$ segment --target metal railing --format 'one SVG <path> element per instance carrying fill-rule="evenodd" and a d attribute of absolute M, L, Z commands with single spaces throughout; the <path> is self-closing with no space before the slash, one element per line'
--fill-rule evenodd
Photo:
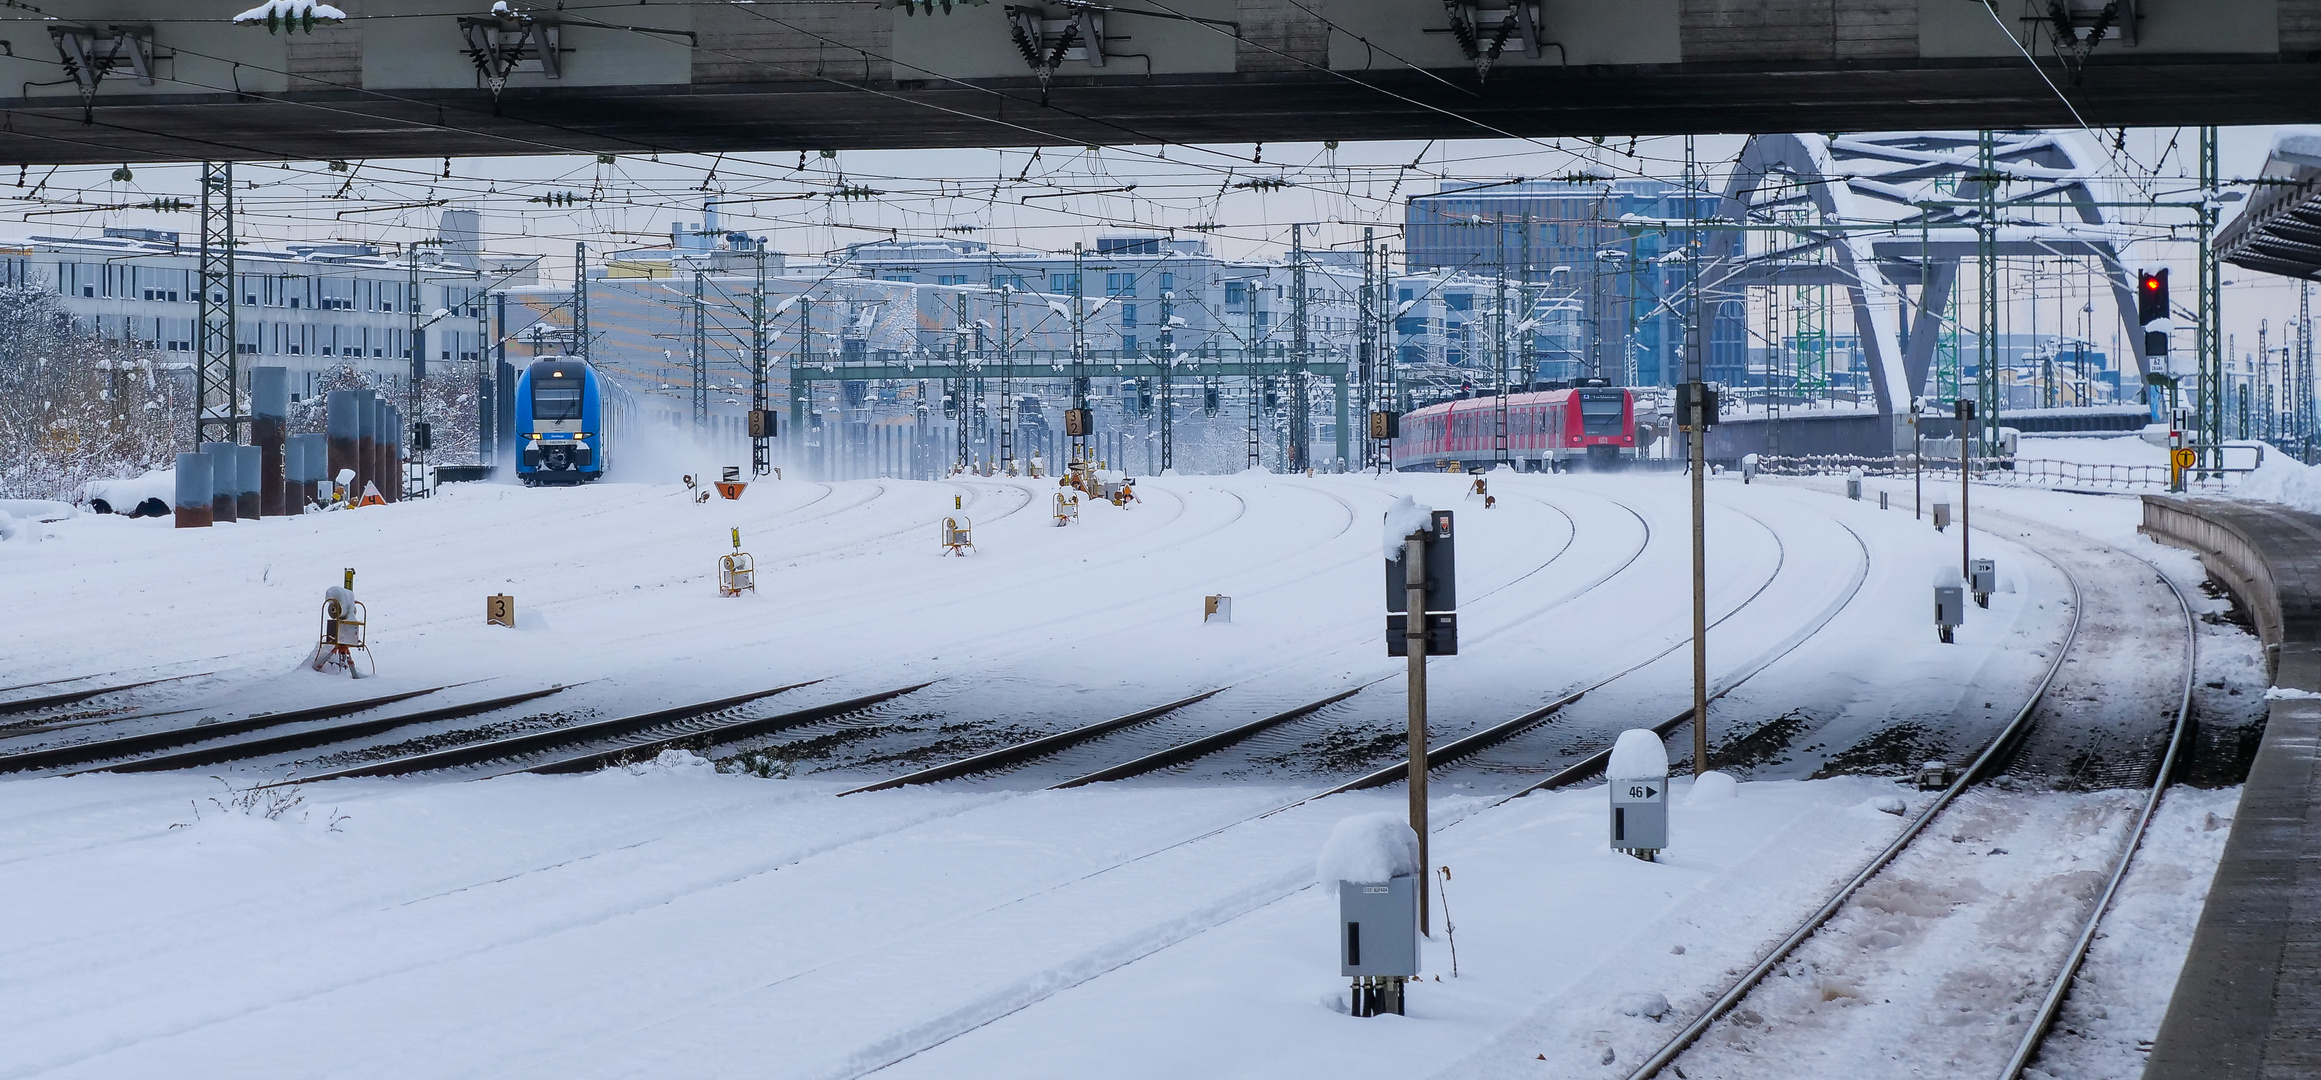
<path fill-rule="evenodd" d="M 1989 457 L 1969 459 L 1968 466 L 1977 482 L 2030 486 L 2094 488 L 2124 491 L 2167 491 L 2171 472 L 2167 466 L 2075 462 L 2043 459 Z M 1758 470 L 1769 475 L 1818 476 L 1843 475 L 1855 469 L 1870 477 L 1907 477 L 1917 470 L 1911 456 L 1873 457 L 1852 455 L 1760 456 Z M 2249 467 L 2189 471 L 2184 478 L 2188 490 L 2227 491 Z M 1955 478 L 1960 466 L 1956 458 L 1925 458 L 1922 471 L 1929 477 Z"/>

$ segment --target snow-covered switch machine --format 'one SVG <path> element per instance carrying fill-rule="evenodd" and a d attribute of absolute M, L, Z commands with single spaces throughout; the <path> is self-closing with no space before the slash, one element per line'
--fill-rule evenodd
<path fill-rule="evenodd" d="M 1667 786 L 1668 767 L 1665 744 L 1657 733 L 1642 728 L 1623 732 L 1616 743 L 1606 770 L 1610 800 L 1610 847 L 1651 862 L 1668 844 Z"/>

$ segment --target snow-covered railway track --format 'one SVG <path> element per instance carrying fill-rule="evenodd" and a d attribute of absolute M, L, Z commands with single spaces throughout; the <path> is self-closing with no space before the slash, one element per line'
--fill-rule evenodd
<path fill-rule="evenodd" d="M 1348 647 L 1341 646 L 1275 663 L 1268 671 L 1158 707 L 976 753 L 843 792 L 849 794 L 1008 772 L 1085 747 L 1080 761 L 1068 759 L 1055 764 L 1063 779 L 1047 786 L 1062 789 L 1142 775 L 1191 762 L 1322 712 L 1393 676 L 1380 674 L 1350 688 L 1335 689 L 1312 701 L 1267 709 L 1265 716 L 1221 728 L 1191 718 L 1174 729 L 1146 734 L 1128 732 L 1241 685 L 1263 685 L 1273 677 L 1308 669 L 1342 654 Z M 1636 522 L 1638 534 L 1634 547 L 1622 553 L 1604 570 L 1518 618 L 1513 626 L 1583 596 L 1635 564 L 1649 544 L 1651 529 L 1643 516 L 1627 505 L 1607 499 Z M 1566 527 L 1564 541 L 1529 569 L 1479 594 L 1468 603 L 1471 609 L 1544 571 L 1569 553 L 1578 540 L 1578 527 L 1569 512 L 1543 499 L 1527 499 L 1562 518 Z M 1102 739 L 1111 752 L 1089 747 Z M 1352 506 L 1336 496 L 1330 496 L 1345 506 L 1351 520 Z"/>
<path fill-rule="evenodd" d="M 46 694 L 0 701 L 0 715 L 12 716 L 65 707 L 97 697 L 124 692 L 148 686 L 205 676 L 211 672 L 161 677 L 125 683 L 53 692 Z M 47 684 L 42 683 L 28 684 L 10 689 L 22 689 L 62 682 L 81 681 L 80 679 L 59 679 Z"/>
<path fill-rule="evenodd" d="M 730 713 L 758 700 L 812 685 L 822 680 L 811 680 L 712 700 L 459 745 L 292 778 L 280 783 L 306 783 L 345 778 L 407 775 L 476 766 L 512 766 L 483 770 L 476 777 L 522 772 L 539 773 L 581 772 L 634 760 L 648 760 L 666 749 L 705 749 L 867 708 L 926 687 L 922 683 L 768 717 L 734 717 Z"/>
<path fill-rule="evenodd" d="M 2016 854 L 1980 843 L 1991 821 L 2022 823 L 2024 808 L 1998 806 L 1981 790 L 2076 690 L 2065 677 L 2072 661 L 2086 653 L 2090 589 L 2071 558 L 2044 553 L 2070 588 L 2071 621 L 2047 668 L 2014 715 L 1946 789 L 1929 802 L 1892 841 L 1630 1073 L 1630 1080 L 1646 1080 L 1675 1065 L 1682 1075 L 1774 1075 L 1808 1057 L 1826 1063 L 1845 1053 L 1892 1045 L 1904 1036 L 1888 1031 L 1873 1038 L 1853 1032 L 1837 1005 L 1819 1023 L 1776 1023 L 1766 1018 L 1796 1011 L 1786 999 L 1800 995 L 1873 1009 L 1900 1002 L 1916 1016 L 1951 1007 L 1902 999 L 1903 993 L 1969 994 L 1991 1001 L 2006 1018 L 2001 1037 L 2016 1037 L 2021 1014 L 2010 1006 L 2043 989 L 2044 995 L 2004 1068 L 1988 1060 L 1973 1066 L 1956 1054 L 2003 1047 L 1980 1033 L 1961 1044 L 1962 1028 L 1928 1019 L 1950 1033 L 1947 1047 L 1918 1046 L 1912 1060 L 1942 1060 L 1946 1068 L 1992 1069 L 2011 1080 L 2036 1056 L 2170 780 L 2187 729 L 2197 641 L 2189 603 L 2173 583 L 2145 562 L 2172 595 L 2183 618 L 2183 674 L 2164 755 L 2144 796 L 2142 809 L 2109 860 L 2108 877 L 2068 948 L 2055 949 L 2053 934 L 2027 933 L 2007 949 L 1983 943 L 1933 969 L 1922 963 L 1852 968 L 1844 958 L 1870 956 L 1901 941 L 1888 926 L 1924 887 L 1917 879 L 1950 881 L 1950 888 L 1980 891 L 1975 865 L 1997 867 L 1987 857 L 2045 858 L 2057 866 L 2031 865 L 2028 871 L 2048 877 L 1996 886 L 2019 902 L 2057 909 L 2080 901 L 2068 889 L 2043 906 L 2035 897 L 2093 872 L 2078 869 L 2067 838 L 2040 837 L 2039 849 Z M 2111 824 L 2107 807 L 2064 809 L 2034 827 L 2102 837 Z M 2042 955 L 2053 957 L 2053 976 L 2000 971 L 2010 963 L 2036 968 Z M 1946 835 L 1953 844 L 1932 849 L 1917 843 L 1928 835 Z M 1958 900 L 1932 896 L 1928 910 L 1947 913 Z"/>
<path fill-rule="evenodd" d="M 72 776 L 85 772 L 152 772 L 203 767 L 292 753 L 347 743 L 407 727 L 482 716 L 562 692 L 568 688 L 561 684 L 469 702 L 244 740 L 221 742 L 103 764 L 76 771 Z"/>
<path fill-rule="evenodd" d="M 122 759 L 153 751 L 164 750 L 290 724 L 336 718 L 441 691 L 449 687 L 429 687 L 362 699 L 253 715 L 219 722 L 185 725 L 144 732 L 37 747 L 0 755 L 0 773 L 56 769 Z"/>
<path fill-rule="evenodd" d="M 863 1077 L 940 1045 L 969 1030 L 1037 1005 L 1056 993 L 1111 972 L 1212 927 L 1298 891 L 1307 884 L 1309 873 L 1302 866 L 1274 867 L 1262 883 L 1196 913 L 1169 919 L 1165 926 L 1132 946 L 1111 938 L 1085 952 L 1053 959 L 1046 971 L 1028 976 L 993 996 L 961 1005 L 956 1003 L 940 1018 L 922 1023 L 902 1038 L 893 1038 L 859 1051 L 844 1066 L 815 1074 L 834 1077 Z M 1321 800 L 1358 791 L 1357 784 L 1343 784 L 1302 798 L 1209 827 L 1199 833 L 1118 860 L 1073 879 L 994 906 L 969 918 L 1003 920 L 1022 918 L 1023 908 L 1052 903 L 1064 889 L 1083 888 L 1098 893 L 1123 890 L 1125 877 L 1174 857 L 1181 861 L 1186 848 L 1232 835 L 1271 819 L 1284 831 L 1310 827 L 1315 814 L 1298 812 Z M 1726 690 L 1739 686 L 1824 628 L 1860 593 L 1868 572 L 1868 546 L 1848 527 L 1862 554 L 1857 570 L 1835 600 L 1779 644 L 1726 676 Z M 1573 766 L 1524 790 L 1570 785 L 1585 779 L 1588 771 Z M 1438 832 L 1489 808 L 1483 807 L 1445 813 L 1435 821 Z M 1726 617 L 1760 597 L 1780 575 L 1778 567 Z M 1521 717 L 1486 731 L 1521 730 L 1539 718 Z M 1262 849 L 1274 846 L 1261 836 L 1247 836 L 1233 846 Z M 1596 684 L 1605 685 L 1644 666 L 1639 663 Z M 1690 717 L 1681 715 L 1668 726 L 1679 725 Z"/>
<path fill-rule="evenodd" d="M 2165 750 L 2160 759 L 2134 823 L 2122 845 L 2104 885 L 2065 956 L 2010 1059 L 1999 1074 L 2001 1080 L 2016 1080 L 2038 1055 L 2054 1025 L 2121 886 L 2176 771 L 2191 727 L 2192 698 L 2198 665 L 2198 626 L 2190 601 L 2175 582 L 2150 561 L 2128 555 L 2150 568 L 2175 600 L 2183 620 L 2185 634 L 2184 673 Z"/>

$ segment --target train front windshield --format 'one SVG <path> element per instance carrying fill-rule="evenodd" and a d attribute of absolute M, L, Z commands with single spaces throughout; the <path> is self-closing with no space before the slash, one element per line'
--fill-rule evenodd
<path fill-rule="evenodd" d="M 1610 436 L 1622 434 L 1626 407 L 1624 394 L 1618 393 L 1595 395 L 1582 393 L 1579 402 L 1583 425 L 1583 433 L 1588 436 Z"/>
<path fill-rule="evenodd" d="M 547 385 L 535 382 L 533 388 L 533 418 L 537 421 L 577 421 L 582 419 L 582 387 L 577 379 L 567 383 L 559 380 Z"/>

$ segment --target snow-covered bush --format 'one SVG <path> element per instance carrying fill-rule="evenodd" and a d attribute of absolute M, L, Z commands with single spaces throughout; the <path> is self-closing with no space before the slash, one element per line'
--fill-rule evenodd
<path fill-rule="evenodd" d="M 75 322 L 46 287 L 35 282 L 0 288 L 0 497 L 70 499 L 86 480 L 132 476 L 173 462 L 171 455 L 191 439 L 191 371 L 166 363 L 134 343 L 96 337 Z"/>

